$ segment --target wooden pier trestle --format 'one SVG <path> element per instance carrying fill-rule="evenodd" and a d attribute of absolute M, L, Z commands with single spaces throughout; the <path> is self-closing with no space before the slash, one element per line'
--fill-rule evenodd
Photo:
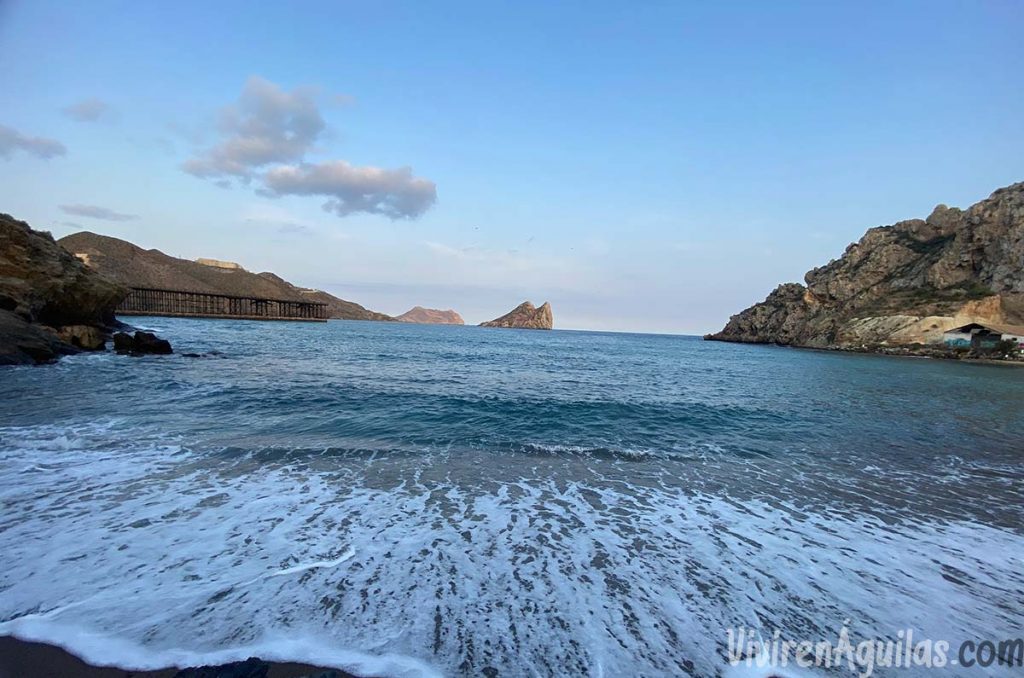
<path fill-rule="evenodd" d="M 262 320 L 303 321 L 325 322 L 328 318 L 327 303 L 276 299 L 159 289 L 133 287 L 116 310 L 116 314 Z"/>

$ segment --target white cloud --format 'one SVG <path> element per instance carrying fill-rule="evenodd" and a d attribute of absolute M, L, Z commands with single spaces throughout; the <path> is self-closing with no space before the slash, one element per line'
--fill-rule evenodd
<path fill-rule="evenodd" d="M 113 221 L 127 221 L 137 219 L 137 215 L 121 213 L 107 208 L 93 205 L 77 204 L 59 205 L 60 209 L 67 214 L 100 220 Z"/>
<path fill-rule="evenodd" d="M 367 166 L 355 166 L 341 159 L 319 163 L 307 162 L 306 157 L 327 128 L 317 102 L 318 90 L 310 87 L 297 88 L 289 92 L 267 80 L 253 75 L 246 83 L 237 103 L 223 110 L 218 128 L 220 141 L 187 160 L 181 168 L 198 177 L 213 180 L 217 186 L 228 187 L 232 178 L 245 183 L 254 182 L 257 193 L 270 197 L 290 195 L 327 198 L 323 209 L 343 217 L 358 213 L 378 214 L 394 219 L 415 219 L 436 203 L 436 187 L 433 182 L 414 176 L 410 167 L 390 169 Z M 330 101 L 337 103 L 340 95 L 335 95 Z"/>
<path fill-rule="evenodd" d="M 62 109 L 62 112 L 67 116 L 80 122 L 94 122 L 99 120 L 110 112 L 110 107 L 104 101 L 94 98 L 89 98 L 77 102 Z"/>
<path fill-rule="evenodd" d="M 255 171 L 272 163 L 301 160 L 324 129 L 325 124 L 317 106 L 315 89 L 306 87 L 287 92 L 268 80 L 254 76 L 248 79 L 237 103 L 222 110 L 218 129 L 222 140 L 186 162 L 183 167 L 187 172 L 203 178 L 222 178 L 228 175 L 248 180 Z"/>
<path fill-rule="evenodd" d="M 267 194 L 274 196 L 287 195 L 321 196 L 328 198 L 323 208 L 342 217 L 359 212 L 384 215 L 392 219 L 413 219 L 423 214 L 436 200 L 436 185 L 431 181 L 413 176 L 411 169 L 406 167 L 391 170 L 374 167 L 357 167 L 341 160 L 317 164 L 303 164 L 295 166 L 281 166 L 270 169 L 263 177 Z"/>
<path fill-rule="evenodd" d="M 43 159 L 48 159 L 66 154 L 67 150 L 63 144 L 56 140 L 42 137 L 29 137 L 8 126 L 0 125 L 0 158 L 9 158 L 15 151 L 20 150 Z"/>

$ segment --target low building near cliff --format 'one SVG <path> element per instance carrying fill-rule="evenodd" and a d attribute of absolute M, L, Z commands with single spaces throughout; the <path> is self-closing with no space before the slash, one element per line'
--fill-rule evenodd
<path fill-rule="evenodd" d="M 965 325 L 946 330 L 943 335 L 943 340 L 946 345 L 954 348 L 995 349 L 1001 341 L 1014 341 L 1018 347 L 1024 347 L 1024 326 L 1017 326 L 998 324 L 969 323 Z"/>

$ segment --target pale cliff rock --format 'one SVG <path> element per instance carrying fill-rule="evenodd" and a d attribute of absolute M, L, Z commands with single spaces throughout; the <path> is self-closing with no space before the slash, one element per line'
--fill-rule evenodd
<path fill-rule="evenodd" d="M 226 261 L 209 258 L 198 258 L 194 261 L 199 264 L 215 268 L 230 270 L 244 270 L 242 266 L 236 262 Z"/>
<path fill-rule="evenodd" d="M 914 219 L 868 230 L 860 241 L 849 246 L 840 258 L 805 274 L 806 286 L 790 282 L 778 287 L 765 300 L 732 317 L 722 332 L 705 337 L 714 340 L 834 348 L 940 342 L 944 330 L 969 322 L 1018 323 L 1024 320 L 1024 182 L 996 190 L 990 197 L 964 210 L 939 205 L 926 220 Z"/>
<path fill-rule="evenodd" d="M 114 309 L 127 292 L 125 288 L 95 272 L 57 244 L 50 234 L 33 230 L 27 224 L 0 213 L 0 365 L 45 362 L 81 349 L 94 350 L 103 348 L 108 326 L 114 323 Z"/>
<path fill-rule="evenodd" d="M 443 324 L 464 325 L 464 320 L 456 311 L 449 309 L 450 310 L 428 309 L 420 306 L 416 306 L 406 312 L 394 318 L 397 320 L 403 322 L 422 324 Z"/>
<path fill-rule="evenodd" d="M 539 309 L 530 302 L 526 301 L 508 313 L 494 320 L 482 323 L 481 327 L 517 328 L 526 329 L 553 329 L 553 316 L 550 304 L 546 301 Z"/>

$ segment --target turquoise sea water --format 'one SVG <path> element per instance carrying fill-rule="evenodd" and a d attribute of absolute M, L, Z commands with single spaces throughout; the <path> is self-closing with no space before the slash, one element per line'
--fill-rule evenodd
<path fill-rule="evenodd" d="M 946 640 L 1018 637 L 1024 618 L 1024 369 L 711 343 L 685 337 L 557 331 L 543 332 L 357 322 L 294 324 L 148 318 L 135 321 L 173 340 L 178 356 L 134 358 L 105 354 L 75 356 L 52 366 L 0 371 L 0 632 L 61 643 L 89 659 L 140 667 L 261 655 L 338 665 L 374 675 L 716 675 L 726 670 L 726 629 L 737 626 L 799 639 L 834 639 L 844 623 L 857 638 L 888 638 L 903 630 Z M 191 359 L 181 352 L 220 353 Z"/>

